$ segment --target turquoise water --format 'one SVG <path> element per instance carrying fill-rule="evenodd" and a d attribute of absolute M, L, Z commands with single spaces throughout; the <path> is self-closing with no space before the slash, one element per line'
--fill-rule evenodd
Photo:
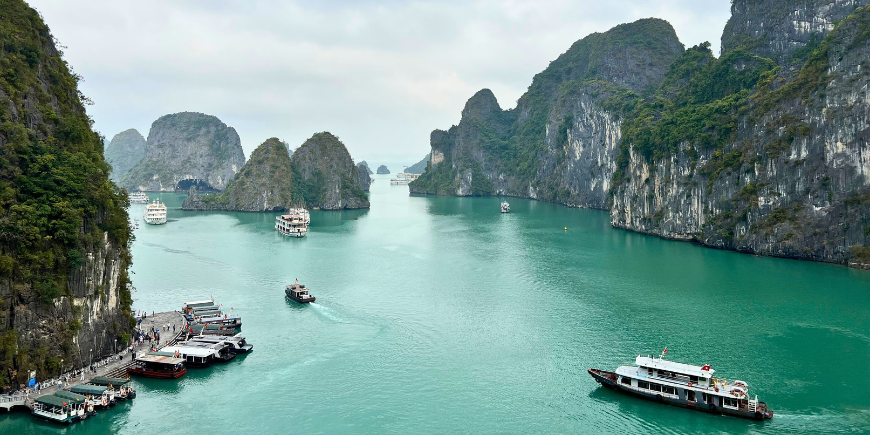
<path fill-rule="evenodd" d="M 372 185 L 370 211 L 314 212 L 308 238 L 287 240 L 273 231 L 274 214 L 181 212 L 182 195 L 160 195 L 171 207 L 167 226 L 139 226 L 134 247 L 135 309 L 176 310 L 187 300 L 213 297 L 244 319 L 243 333 L 255 347 L 253 353 L 208 369 L 192 369 L 182 380 L 138 380 L 139 398 L 66 429 L 35 421 L 25 414 L 0 415 L 0 433 L 17 433 L 423 433 L 856 433 L 870 429 L 870 273 L 839 266 L 752 256 L 663 240 L 610 228 L 608 213 L 511 198 L 511 214 L 498 214 L 499 198 L 409 197 L 406 186 L 390 186 L 385 175 Z M 590 367 L 609 369 L 633 362 L 635 355 L 657 353 L 667 345 L 672 360 L 713 366 L 723 378 L 744 380 L 776 413 L 775 419 L 762 423 L 690 411 L 633 398 L 600 388 L 585 372 Z M 296 279 L 310 287 L 318 302 L 305 306 L 286 300 L 282 288 Z M 143 205 L 133 205 L 130 216 L 141 218 Z"/>

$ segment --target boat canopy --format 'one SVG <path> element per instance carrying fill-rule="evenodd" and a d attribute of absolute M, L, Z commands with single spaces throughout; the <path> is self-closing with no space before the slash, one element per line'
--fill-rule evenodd
<path fill-rule="evenodd" d="M 189 307 L 191 309 L 195 312 L 211 311 L 218 310 L 219 310 L 221 306 L 212 304 L 213 305 L 205 305 L 201 306 Z"/>
<path fill-rule="evenodd" d="M 60 407 L 64 407 L 70 405 L 70 400 L 65 398 L 54 395 L 47 395 L 36 398 L 36 402 L 49 405 Z"/>
<path fill-rule="evenodd" d="M 200 318 L 199 321 L 201 323 L 212 323 L 225 321 L 236 320 L 241 320 L 241 316 L 227 316 L 226 318 L 222 317 L 218 317 Z"/>
<path fill-rule="evenodd" d="M 87 397 L 82 395 L 67 391 L 60 390 L 53 395 L 63 398 L 68 399 L 68 404 L 69 402 L 76 403 L 84 403 L 87 401 Z"/>
<path fill-rule="evenodd" d="M 218 350 L 209 348 L 201 347 L 173 346 L 168 347 L 164 347 L 163 350 L 165 352 L 169 352 L 173 353 L 177 350 L 181 355 L 195 357 L 200 357 L 202 358 L 217 354 Z"/>
<path fill-rule="evenodd" d="M 137 357 L 136 360 L 138 361 L 152 363 L 174 365 L 186 362 L 181 358 L 176 358 L 173 356 L 168 356 L 152 354 L 148 354 Z"/>
<path fill-rule="evenodd" d="M 203 311 L 194 311 L 193 315 L 201 317 L 212 316 L 216 316 L 221 314 L 223 313 L 219 310 L 207 310 Z"/>
<path fill-rule="evenodd" d="M 70 388 L 70 391 L 74 393 L 90 395 L 102 395 L 108 388 L 107 386 L 93 385 L 75 385 Z"/>
<path fill-rule="evenodd" d="M 658 358 L 646 357 L 638 356 L 636 359 L 636 365 L 655 369 L 668 371 L 681 374 L 706 378 L 711 377 L 715 370 L 711 369 L 703 370 L 703 366 L 697 366 L 669 361 Z"/>
<path fill-rule="evenodd" d="M 188 302 L 184 305 L 191 308 L 199 306 L 215 305 L 213 300 L 199 300 L 201 301 L 196 301 Z"/>
<path fill-rule="evenodd" d="M 113 386 L 121 386 L 126 384 L 130 382 L 131 380 L 127 378 L 120 378 L 99 376 L 91 379 L 89 383 L 96 385 L 106 386 L 110 384 Z"/>

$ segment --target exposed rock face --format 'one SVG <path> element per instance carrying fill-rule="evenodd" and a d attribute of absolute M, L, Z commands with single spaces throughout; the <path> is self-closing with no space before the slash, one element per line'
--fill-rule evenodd
<path fill-rule="evenodd" d="M 388 168 L 384 165 L 382 165 L 378 167 L 376 171 L 377 174 L 389 174 L 391 173 Z"/>
<path fill-rule="evenodd" d="M 6 72 L 0 78 L 0 112 L 4 121 L 0 130 L 0 183 L 5 191 L 0 200 L 0 387 L 18 387 L 26 381 L 30 370 L 35 370 L 38 381 L 86 365 L 93 359 L 105 357 L 126 344 L 131 329 L 129 280 L 127 274 L 130 258 L 128 247 L 130 237 L 126 196 L 115 191 L 108 177 L 111 167 L 103 160 L 103 143 L 99 135 L 92 130 L 73 77 L 54 44 L 52 36 L 39 14 L 22 1 L 4 0 L 0 20 L 0 62 Z"/>
<path fill-rule="evenodd" d="M 244 211 L 249 212 L 283 211 L 291 208 L 292 182 L 290 159 L 285 144 L 276 138 L 270 138 L 253 151 L 251 157 L 228 184 L 223 193 L 200 196 L 195 186 L 190 188 L 188 198 L 184 201 L 182 209 L 199 211 L 210 210 Z"/>
<path fill-rule="evenodd" d="M 291 161 L 294 180 L 294 204 L 300 204 L 313 208 L 320 208 L 326 210 L 370 208 L 369 200 L 360 185 L 358 170 L 347 150 L 337 137 L 327 132 L 315 134 L 296 150 Z"/>
<path fill-rule="evenodd" d="M 820 42 L 824 35 L 834 29 L 834 23 L 846 17 L 858 7 L 870 4 L 869 0 L 733 0 L 731 9 L 732 15 L 727 24 L 721 40 L 723 53 L 738 48 L 744 48 L 759 56 L 773 59 L 782 64 L 788 64 L 795 52 L 813 41 Z"/>
<path fill-rule="evenodd" d="M 367 173 L 370 175 L 374 174 L 374 173 L 370 168 L 367 162 L 365 161 L 363 161 L 358 164 L 364 166 Z"/>
<path fill-rule="evenodd" d="M 117 183 L 144 157 L 146 142 L 145 138 L 135 129 L 129 129 L 115 135 L 106 148 L 105 153 L 105 159 L 112 167 L 110 179 Z"/>
<path fill-rule="evenodd" d="M 431 157 L 431 153 L 425 156 L 422 160 L 413 165 L 406 168 L 404 172 L 414 174 L 421 174 L 425 172 Z"/>
<path fill-rule="evenodd" d="M 235 130 L 222 122 L 214 116 L 191 112 L 184 112 L 163 116 L 154 122 L 149 133 L 144 158 L 121 180 L 121 186 L 131 190 L 156 191 L 175 191 L 183 180 L 197 180 L 198 183 L 187 181 L 186 184 L 196 184 L 222 190 L 244 164 L 245 160 L 239 137 Z M 186 190 L 184 182 L 181 187 Z"/>
<path fill-rule="evenodd" d="M 372 178 L 370 177 L 368 167 L 361 163 L 357 165 L 357 169 L 359 181 L 359 185 L 362 190 L 366 192 L 370 190 L 370 186 L 372 182 Z"/>
<path fill-rule="evenodd" d="M 584 38 L 537 76 L 515 110 L 501 111 L 493 95 L 484 89 L 468 101 L 458 126 L 431 133 L 431 169 L 411 184 L 411 192 L 447 195 L 511 195 L 610 210 L 613 226 L 742 252 L 870 266 L 870 128 L 870 70 L 861 66 L 870 56 L 868 34 L 870 7 L 860 8 L 844 19 L 856 2 L 836 1 L 800 2 L 789 9 L 782 0 L 737 1 L 723 39 L 724 55 L 715 59 L 706 44 L 672 55 L 652 47 L 678 45 L 671 31 L 640 29 L 648 43 L 617 44 L 596 39 L 596 44 L 633 53 L 629 56 L 600 48 L 585 51 L 589 55 L 569 55 L 589 38 Z M 609 64 L 631 58 L 653 59 L 652 66 L 635 78 L 621 78 L 620 71 L 631 76 L 642 62 L 624 63 L 625 68 L 587 68 L 586 64 Z M 576 77 L 577 71 L 593 71 L 586 79 Z M 755 38 L 752 45 L 743 44 L 745 33 Z M 615 29 L 600 36 L 611 40 Z M 814 43 L 808 30 L 818 32 Z M 789 67 L 775 70 L 777 62 Z M 843 19 L 837 27 L 828 24 Z"/>

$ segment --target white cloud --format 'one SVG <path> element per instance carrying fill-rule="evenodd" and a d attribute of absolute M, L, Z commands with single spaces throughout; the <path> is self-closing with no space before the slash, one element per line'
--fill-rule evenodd
<path fill-rule="evenodd" d="M 577 1 L 560 0 L 392 1 L 359 1 L 295 2 L 258 0 L 230 1 L 33 0 L 29 3 L 41 12 L 53 33 L 66 47 L 66 59 L 85 80 L 81 90 L 97 104 L 89 108 L 97 129 L 109 137 L 132 126 L 146 136 L 151 122 L 163 114 L 189 110 L 213 114 L 238 131 L 247 154 L 266 138 L 276 136 L 298 145 L 315 132 L 327 130 L 341 137 L 356 160 L 412 164 L 428 151 L 429 132 L 456 123 L 466 100 L 482 87 L 492 88 L 503 108 L 513 107 L 533 77 L 573 43 L 588 34 L 648 16 L 670 20 L 686 47 L 710 40 L 717 53 L 721 32 L 729 15 L 729 1 L 647 0 Z"/>

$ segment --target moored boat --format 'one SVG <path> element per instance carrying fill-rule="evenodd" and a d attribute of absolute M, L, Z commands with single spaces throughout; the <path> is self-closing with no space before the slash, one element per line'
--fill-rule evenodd
<path fill-rule="evenodd" d="M 664 360 L 665 351 L 659 358 L 637 356 L 634 366 L 621 366 L 614 372 L 595 369 L 588 369 L 589 374 L 598 382 L 608 388 L 667 404 L 713 413 L 758 420 L 765 420 L 773 417 L 773 411 L 767 408 L 767 404 L 749 396 L 747 383 L 739 380 L 729 383 L 725 380 L 713 376 L 714 371 L 709 365 L 697 366 Z"/>
<path fill-rule="evenodd" d="M 229 328 L 241 328 L 242 324 L 241 317 L 239 316 L 228 316 L 224 315 L 223 317 L 200 317 L 197 322 L 201 324 L 207 325 L 212 324 L 220 325 Z"/>
<path fill-rule="evenodd" d="M 88 404 L 96 408 L 100 408 L 104 409 L 113 406 L 116 402 L 114 398 L 114 391 L 106 386 L 80 384 L 82 385 L 75 385 L 69 388 L 69 391 L 87 397 L 88 401 Z"/>
<path fill-rule="evenodd" d="M 101 376 L 97 376 L 88 381 L 89 385 L 105 386 L 112 390 L 114 395 L 115 400 L 126 400 L 136 398 L 136 391 L 130 386 L 131 380 L 128 378 L 120 378 Z"/>
<path fill-rule="evenodd" d="M 127 369 L 129 373 L 152 378 L 176 379 L 186 374 L 187 370 L 184 364 L 185 360 L 181 358 L 149 354 L 137 357 L 134 364 Z"/>
<path fill-rule="evenodd" d="M 183 349 L 202 349 L 209 350 L 214 352 L 213 361 L 216 362 L 227 362 L 235 358 L 236 354 L 230 351 L 230 344 L 226 343 L 226 342 L 212 343 L 201 342 L 188 340 L 189 341 L 180 342 L 175 345 L 175 347 Z"/>
<path fill-rule="evenodd" d="M 501 209 L 501 213 L 509 213 L 510 211 L 510 206 L 508 202 L 507 201 L 503 201 L 500 206 Z"/>
<path fill-rule="evenodd" d="M 130 203 L 139 204 L 147 204 L 149 200 L 148 196 L 143 192 L 138 192 L 130 193 L 129 198 Z"/>
<path fill-rule="evenodd" d="M 317 299 L 315 297 L 309 294 L 309 290 L 302 284 L 294 284 L 286 286 L 285 293 L 287 297 L 301 303 L 308 303 L 313 302 Z"/>
<path fill-rule="evenodd" d="M 86 396 L 63 390 L 61 390 L 54 393 L 55 396 L 61 397 L 67 399 L 68 403 L 72 403 L 74 405 L 80 405 L 75 407 L 76 412 L 80 419 L 85 419 L 89 416 L 95 415 L 94 405 L 90 402 Z"/>
<path fill-rule="evenodd" d="M 46 395 L 36 398 L 33 405 L 32 414 L 37 417 L 47 420 L 63 424 L 69 424 L 80 420 L 79 414 L 77 409 L 85 405 L 82 404 L 74 404 L 68 399 L 51 394 L 53 395 Z"/>
<path fill-rule="evenodd" d="M 199 342 L 216 344 L 225 343 L 229 345 L 229 351 L 237 354 L 250 352 L 254 346 L 246 342 L 245 337 L 241 337 L 240 334 L 232 336 L 208 335 L 193 336 L 187 341 L 194 342 Z"/>

